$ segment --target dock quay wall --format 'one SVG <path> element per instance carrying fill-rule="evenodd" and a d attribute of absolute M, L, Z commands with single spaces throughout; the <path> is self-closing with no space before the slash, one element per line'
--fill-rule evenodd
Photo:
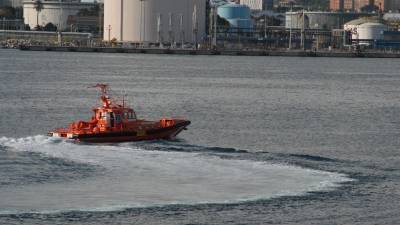
<path fill-rule="evenodd" d="M 26 51 L 44 51 L 67 52 L 75 52 L 120 53 L 147 54 L 163 54 L 186 55 L 217 55 L 240 56 L 274 56 L 309 57 L 355 57 L 378 58 L 400 58 L 400 52 L 369 51 L 358 52 L 352 51 L 302 51 L 272 50 L 215 50 L 201 49 L 197 50 L 191 49 L 145 48 L 129 48 L 107 47 L 75 47 L 53 46 L 20 46 L 19 49 Z"/>

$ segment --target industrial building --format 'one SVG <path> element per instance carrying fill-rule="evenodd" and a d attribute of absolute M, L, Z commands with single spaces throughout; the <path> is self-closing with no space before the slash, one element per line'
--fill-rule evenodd
<path fill-rule="evenodd" d="M 400 30 L 400 13 L 385 13 L 382 18 L 386 23 L 392 27 L 397 30 Z"/>
<path fill-rule="evenodd" d="M 8 6 L 11 7 L 22 7 L 22 4 L 23 0 L 0 0 L 0 7 Z"/>
<path fill-rule="evenodd" d="M 344 30 L 350 34 L 352 44 L 355 45 L 367 46 L 370 47 L 384 49 L 400 49 L 400 33 L 397 28 L 398 24 L 400 16 L 398 14 L 388 13 L 383 16 L 383 18 L 377 17 L 365 17 L 355 20 L 349 22 L 344 25 Z"/>
<path fill-rule="evenodd" d="M 189 42 L 194 43 L 204 40 L 206 32 L 206 0 L 104 0 L 104 40 L 109 41 L 115 38 L 118 42 L 149 43 L 176 43 Z"/>
<path fill-rule="evenodd" d="M 311 11 L 313 12 L 306 11 L 304 12 L 305 18 L 303 19 L 303 12 L 299 11 L 300 12 L 286 12 L 285 17 L 286 17 L 285 24 L 285 28 L 299 29 L 303 28 L 303 20 L 305 23 L 304 26 L 309 29 L 322 29 L 327 30 L 338 29 L 342 29 L 344 24 L 350 21 L 358 18 L 364 16 L 370 16 L 375 14 L 366 13 L 344 12 L 325 12 Z"/>
<path fill-rule="evenodd" d="M 304 3 L 308 3 L 303 0 L 278 0 L 274 1 L 274 7 L 277 8 L 284 8 L 288 9 L 293 8 L 303 8 L 305 7 Z"/>
<path fill-rule="evenodd" d="M 24 23 L 22 19 L 0 19 L 0 30 L 24 30 L 25 28 Z"/>
<path fill-rule="evenodd" d="M 274 1 L 272 0 L 240 0 L 240 4 L 246 5 L 252 10 L 257 11 L 261 11 L 271 9 L 273 8 L 273 5 Z"/>
<path fill-rule="evenodd" d="M 355 9 L 355 1 L 353 0 L 330 0 L 330 10 L 335 11 L 347 11 L 349 10 L 354 11 Z"/>
<path fill-rule="evenodd" d="M 98 3 L 90 2 L 82 2 L 79 0 L 48 0 L 44 1 L 28 0 L 23 1 L 23 11 L 25 23 L 29 25 L 31 29 L 32 29 L 38 25 L 40 26 L 44 26 L 49 23 L 51 23 L 58 27 L 61 30 L 69 30 L 67 26 L 67 20 L 70 15 L 76 15 L 80 10 L 84 9 L 88 9 L 95 6 Z"/>
<path fill-rule="evenodd" d="M 101 24 L 100 18 L 97 16 L 88 16 L 72 15 L 68 17 L 67 24 L 70 32 L 83 32 L 96 33 L 99 31 L 99 27 Z"/>
<path fill-rule="evenodd" d="M 330 9 L 333 11 L 354 11 L 358 12 L 362 11 L 363 8 L 370 5 L 373 12 L 376 9 L 387 12 L 390 11 L 394 12 L 400 10 L 400 1 L 398 0 L 330 0 Z"/>
<path fill-rule="evenodd" d="M 384 6 L 385 11 L 396 12 L 400 12 L 400 1 L 398 0 L 385 0 L 384 4 L 383 8 Z"/>

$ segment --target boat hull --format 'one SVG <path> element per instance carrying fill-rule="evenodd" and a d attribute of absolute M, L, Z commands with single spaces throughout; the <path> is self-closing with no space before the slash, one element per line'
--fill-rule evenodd
<path fill-rule="evenodd" d="M 155 129 L 127 131 L 109 132 L 102 132 L 90 134 L 78 134 L 62 132 L 50 132 L 48 136 L 58 137 L 62 137 L 79 141 L 83 142 L 96 143 L 101 143 L 124 142 L 129 142 L 150 140 L 165 139 L 169 139 L 173 138 L 177 135 L 189 125 L 191 121 L 183 121 L 172 126 Z"/>

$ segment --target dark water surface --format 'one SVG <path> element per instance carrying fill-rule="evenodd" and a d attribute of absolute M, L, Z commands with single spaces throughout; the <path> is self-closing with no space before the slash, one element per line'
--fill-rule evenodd
<path fill-rule="evenodd" d="M 26 52 L 0 49 L 0 224 L 398 224 L 400 203 L 400 138 L 400 59 L 311 58 L 191 56 Z M 85 88 L 99 82 L 110 83 L 115 94 L 125 94 L 141 118 L 156 119 L 165 116 L 183 116 L 193 121 L 188 130 L 179 135 L 178 140 L 102 145 L 77 144 L 62 140 L 48 138 L 44 135 L 53 128 L 64 126 L 74 120 L 90 118 L 90 109 L 96 104 L 97 90 Z"/>

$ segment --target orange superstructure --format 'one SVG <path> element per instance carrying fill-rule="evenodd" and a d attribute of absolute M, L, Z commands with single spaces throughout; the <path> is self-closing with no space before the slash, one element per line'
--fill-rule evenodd
<path fill-rule="evenodd" d="M 102 103 L 102 106 L 92 109 L 94 114 L 91 121 L 79 121 L 71 123 L 68 128 L 59 128 L 49 132 L 49 136 L 67 138 L 87 142 L 117 142 L 136 141 L 160 139 L 169 139 L 176 136 L 190 124 L 190 120 L 171 118 L 163 118 L 158 121 L 150 121 L 137 119 L 135 111 L 131 108 L 125 106 L 125 102 L 124 100 L 119 104 L 116 100 L 111 98 L 108 94 L 108 85 L 104 84 L 98 84 L 93 87 L 97 87 L 101 89 L 101 94 L 100 99 Z"/>

